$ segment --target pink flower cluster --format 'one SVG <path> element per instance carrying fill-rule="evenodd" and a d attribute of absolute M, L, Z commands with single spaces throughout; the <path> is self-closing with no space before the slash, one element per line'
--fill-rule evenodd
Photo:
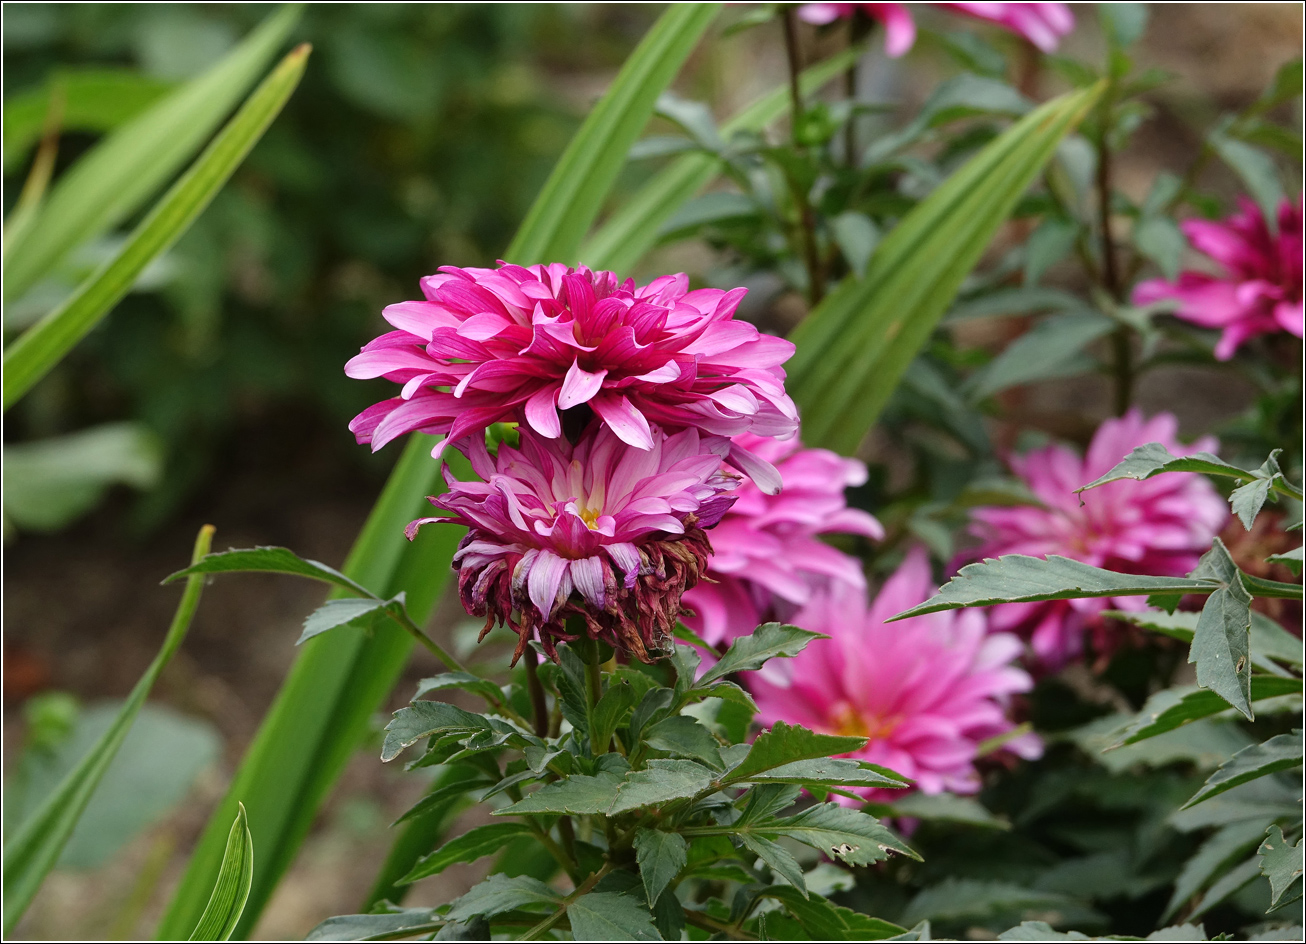
<path fill-rule="evenodd" d="M 1040 756 L 1042 743 L 1033 734 L 1016 734 L 1005 710 L 1012 695 L 1032 688 L 1031 676 L 1010 664 L 1023 648 L 1019 639 L 1011 634 L 987 632 L 985 614 L 975 610 L 947 611 L 893 623 L 884 621 L 933 595 L 935 586 L 925 553 L 917 547 L 886 582 L 868 609 L 863 592 L 843 585 L 818 593 L 794 619 L 795 624 L 832 637 L 812 643 L 792 661 L 788 686 L 778 685 L 769 674 L 751 673 L 748 682 L 766 725 L 782 720 L 822 732 L 868 737 L 867 745 L 852 756 L 890 768 L 913 780 L 922 793 L 974 793 L 980 786 L 974 764 L 982 741 L 1011 734 L 1002 747 L 1024 758 Z M 901 791 L 867 790 L 866 799 L 891 799 Z"/>
<path fill-rule="evenodd" d="M 430 500 L 446 514 L 412 522 L 409 538 L 424 524 L 446 520 L 469 528 L 455 558 L 462 600 L 469 613 L 512 627 L 520 636 L 514 663 L 533 637 L 553 656 L 556 644 L 584 633 L 645 661 L 665 646 L 681 613 L 681 596 L 702 578 L 711 549 L 704 530 L 716 524 L 734 500 L 730 493 L 741 481 L 723 463 L 749 474 L 760 491 L 775 493 L 781 482 L 776 468 L 752 450 L 797 431 L 797 411 L 784 389 L 783 364 L 794 346 L 732 318 L 745 290 L 689 289 L 685 275 L 664 276 L 641 288 L 612 274 L 556 264 L 524 267 L 501 263 L 497 269 L 446 268 L 422 281 L 424 299 L 389 306 L 384 313 L 394 330 L 370 342 L 345 368 L 351 378 L 386 378 L 402 386 L 399 395 L 366 409 L 350 424 L 358 439 L 376 449 L 408 431 L 445 434 L 444 443 L 465 452 L 482 481 L 462 482 L 446 471 L 448 492 Z M 498 421 L 517 424 L 520 446 L 501 445 L 492 458 L 485 444 L 485 429 Z"/>
<path fill-rule="evenodd" d="M 871 514 L 847 506 L 844 488 L 866 482 L 867 474 L 864 464 L 823 449 L 804 449 L 797 438 L 786 441 L 766 440 L 749 433 L 736 438 L 737 444 L 776 466 L 784 485 L 779 495 L 768 495 L 752 483 L 744 483 L 734 494 L 735 502 L 711 534 L 713 550 L 708 572 L 712 582 L 703 582 L 686 594 L 685 603 L 695 614 L 684 619 L 687 626 L 713 645 L 751 633 L 761 622 L 787 620 L 825 586 L 840 583 L 862 591 L 866 585 L 859 561 L 821 541 L 818 535 L 839 532 L 880 539 L 884 530 Z"/>
<path fill-rule="evenodd" d="M 1135 287 L 1133 302 L 1140 305 L 1168 299 L 1178 300 L 1177 318 L 1223 332 L 1214 350 L 1217 360 L 1229 360 L 1241 344 L 1255 335 L 1284 331 L 1303 337 L 1303 227 L 1302 196 L 1295 201 L 1285 200 L 1278 209 L 1278 233 L 1271 233 L 1260 207 L 1244 197 L 1240 201 L 1240 211 L 1223 222 L 1189 219 L 1180 225 L 1192 246 L 1218 264 L 1224 271 L 1217 275 L 1190 270 L 1182 272 L 1175 283 L 1161 279 L 1148 280 Z"/>
<path fill-rule="evenodd" d="M 1147 421 L 1136 408 L 1120 418 L 1107 420 L 1098 428 L 1082 460 L 1071 448 L 1055 444 L 1009 459 L 1012 469 L 1043 504 L 1039 506 L 975 508 L 971 532 L 982 541 L 973 558 L 1018 554 L 1040 557 L 1055 554 L 1118 572 L 1180 577 L 1192 570 L 1229 518 L 1228 506 L 1205 477 L 1194 473 L 1167 474 L 1144 481 L 1121 480 L 1076 495 L 1075 490 L 1102 476 L 1138 446 L 1158 441 L 1176 456 L 1217 449 L 1216 441 L 1208 436 L 1186 447 L 1176 440 L 1177 420 L 1166 412 Z M 991 607 L 990 618 L 995 629 L 1019 632 L 1028 639 L 1037 666 L 1054 671 L 1083 653 L 1085 633 L 1092 631 L 1099 655 L 1108 653 L 1114 641 L 1099 614 L 1106 609 L 1141 609 L 1145 604 L 1141 597 L 1125 597 L 1007 604 Z"/>
<path fill-rule="evenodd" d="M 1074 16 L 1066 3 L 974 2 L 936 3 L 931 5 L 993 23 L 1027 40 L 1045 52 L 1055 51 L 1062 37 L 1075 28 Z M 911 49 L 915 42 L 916 28 L 907 3 L 807 3 L 800 7 L 799 16 L 808 22 L 821 25 L 852 16 L 857 8 L 884 24 L 886 53 L 892 57 L 899 57 Z"/>

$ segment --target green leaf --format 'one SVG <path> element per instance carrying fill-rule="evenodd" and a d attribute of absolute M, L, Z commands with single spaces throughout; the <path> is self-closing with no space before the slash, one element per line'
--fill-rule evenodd
<path fill-rule="evenodd" d="M 480 915 L 486 917 L 521 908 L 533 908 L 543 905 L 554 907 L 561 903 L 561 896 L 547 885 L 529 876 L 508 877 L 500 873 L 491 876 L 454 901 L 445 916 L 446 920 L 453 922 L 462 922 Z"/>
<path fill-rule="evenodd" d="M 1085 309 L 1084 302 L 1075 296 L 1061 290 L 1037 286 L 1027 286 L 1022 288 L 1003 289 L 957 303 L 943 320 L 944 325 L 975 319 L 993 317 L 1005 317 L 1018 314 L 1032 314 L 1050 311 L 1076 311 Z"/>
<path fill-rule="evenodd" d="M 8 410 L 88 333 L 130 289 L 146 266 L 175 243 L 223 186 L 281 110 L 300 81 L 310 49 L 305 44 L 289 54 L 259 86 L 195 162 L 136 227 L 121 249 L 83 282 L 70 298 L 26 331 L 4 351 L 4 410 Z M 9 297 L 30 267 L 15 272 L 15 259 L 28 246 L 41 245 L 42 225 L 55 211 L 58 186 L 41 215 L 6 259 L 5 297 Z"/>
<path fill-rule="evenodd" d="M 752 852 L 759 858 L 778 876 L 782 878 L 795 888 L 804 898 L 808 898 L 809 894 L 801 867 L 791 854 L 780 845 L 763 837 L 745 833 L 740 835 L 740 839 L 746 849 Z"/>
<path fill-rule="evenodd" d="M 438 738 L 450 735 L 469 734 L 492 730 L 490 721 L 485 717 L 443 702 L 427 701 L 418 701 L 394 713 L 393 721 L 387 723 L 381 757 L 382 761 L 390 761 L 405 749 L 420 740 L 430 737 Z"/>
<path fill-rule="evenodd" d="M 634 842 L 639 869 L 648 901 L 656 902 L 667 887 L 686 865 L 688 844 L 681 835 L 656 829 L 640 828 L 636 834 Z"/>
<path fill-rule="evenodd" d="M 662 939 L 655 926 L 648 908 L 634 896 L 612 892 L 591 892 L 571 902 L 567 907 L 567 916 L 570 921 L 573 939 L 579 941 L 657 941 Z"/>
<path fill-rule="evenodd" d="M 197 941 L 229 941 L 238 923 L 248 897 L 253 878 L 253 843 L 243 805 L 238 804 L 238 814 L 232 825 L 217 881 L 206 907 L 189 939 Z"/>
<path fill-rule="evenodd" d="M 631 147 L 652 116 L 657 102 L 716 14 L 720 4 L 674 4 L 658 20 L 628 58 L 602 99 L 597 103 L 558 162 L 503 258 L 522 265 L 555 261 L 575 263 L 583 239 L 596 216 Z"/>
<path fill-rule="evenodd" d="M 1221 586 L 1210 594 L 1199 616 L 1187 662 L 1197 664 L 1197 684 L 1217 693 L 1250 720 L 1253 716 L 1250 701 L 1251 662 L 1250 658 L 1251 596 L 1244 587 L 1237 567 L 1221 540 L 1217 536 L 1211 549 L 1201 559 L 1192 576 L 1220 581 Z"/>
<path fill-rule="evenodd" d="M 926 794 L 917 792 L 893 801 L 886 815 L 913 817 L 924 820 L 938 820 L 1001 829 L 1009 829 L 1010 825 L 1006 820 L 994 815 L 975 799 L 948 793 Z"/>
<path fill-rule="evenodd" d="M 790 657 L 799 654 L 813 639 L 828 638 L 821 634 L 778 623 L 767 623 L 760 626 L 750 635 L 737 638 L 717 662 L 700 677 L 694 687 L 702 690 L 728 675 L 738 672 L 759 669 L 772 658 L 781 656 Z"/>
<path fill-rule="evenodd" d="M 1167 216 L 1146 216 L 1136 224 L 1133 233 L 1133 242 L 1140 253 L 1155 263 L 1167 279 L 1173 280 L 1177 276 L 1183 253 L 1187 246 L 1186 240 L 1175 221 Z"/>
<path fill-rule="evenodd" d="M 735 783 L 749 780 L 755 775 L 799 761 L 811 759 L 820 759 L 861 749 L 868 741 L 863 737 L 820 734 L 796 725 L 792 726 L 781 720 L 755 738 L 745 758 L 723 778 L 723 783 Z"/>
<path fill-rule="evenodd" d="M 923 200 L 880 242 L 871 259 L 865 278 L 844 280 L 790 335 L 798 350 L 786 365 L 788 389 L 804 414 L 804 442 L 848 453 L 857 447 L 976 262 L 1015 203 L 1051 157 L 1059 141 L 1094 104 L 1102 89 L 1098 86 L 1066 95 L 1035 110 L 993 141 Z"/>
<path fill-rule="evenodd" d="M 302 632 L 295 645 L 300 645 L 312 638 L 326 631 L 347 625 L 366 626 L 371 624 L 371 617 L 386 606 L 386 601 L 366 598 L 344 598 L 328 601 L 316 610 L 305 619 Z"/>
<path fill-rule="evenodd" d="M 906 778 L 896 779 L 897 775 L 890 776 L 891 772 L 859 761 L 825 757 L 816 759 L 785 763 L 761 772 L 754 773 L 736 780 L 734 770 L 725 778 L 733 782 L 798 784 L 805 786 L 868 786 L 893 789 L 911 786 Z"/>
<path fill-rule="evenodd" d="M 428 908 L 414 908 L 385 913 L 344 915 L 329 918 L 310 931 L 305 940 L 309 942 L 330 942 L 387 940 L 400 936 L 400 932 L 438 927 L 444 923 L 443 919 L 435 916 L 433 910 Z"/>
<path fill-rule="evenodd" d="M 1279 826 L 1275 825 L 1269 828 L 1267 837 L 1257 852 L 1260 863 L 1260 870 L 1270 882 L 1272 897 L 1270 911 L 1303 897 L 1304 850 L 1301 838 L 1294 846 L 1285 838 Z"/>
<path fill-rule="evenodd" d="M 1303 660 L 1302 641 L 1289 633 L 1272 620 L 1253 609 L 1251 627 L 1251 660 L 1253 667 L 1274 674 L 1284 674 L 1275 662 L 1282 662 L 1292 665 L 1301 665 Z M 1131 611 L 1107 610 L 1103 614 L 1186 642 L 1191 642 L 1200 614 L 1188 612 L 1166 612 L 1155 610 Z"/>
<path fill-rule="evenodd" d="M 623 718 L 634 706 L 640 694 L 629 681 L 614 679 L 595 705 L 593 718 L 594 727 L 590 734 L 592 747 L 596 756 L 607 751 L 613 736 Z"/>
<path fill-rule="evenodd" d="M 616 797 L 607 811 L 611 815 L 681 799 L 691 798 L 705 790 L 713 781 L 714 773 L 711 769 L 692 761 L 676 759 L 654 759 L 649 761 L 645 769 L 629 773 L 619 789 Z"/>
<path fill-rule="evenodd" d="M 1056 555 L 1049 555 L 1046 560 L 1022 555 L 1008 555 L 964 566 L 934 597 L 889 619 L 893 621 L 946 610 L 1011 602 L 1035 602 L 1049 600 L 1158 594 L 1210 593 L 1221 587 L 1214 580 L 1119 574 Z"/>
<path fill-rule="evenodd" d="M 938 884 L 922 890 L 910 902 L 900 918 L 903 924 L 911 925 L 924 920 L 950 921 L 983 920 L 993 914 L 1014 911 L 1022 912 L 1034 909 L 1041 911 L 1062 911 L 1072 900 L 1063 894 L 1040 891 L 1005 882 L 950 877 Z"/>
<path fill-rule="evenodd" d="M 1235 858 L 1239 858 L 1258 843 L 1265 834 L 1262 821 L 1246 821 L 1226 825 L 1206 839 L 1198 850 L 1185 864 L 1175 882 L 1174 890 L 1161 920 L 1167 920 L 1174 914 L 1193 896 L 1212 883 L 1213 879 Z"/>
<path fill-rule="evenodd" d="M 1299 547 L 1284 553 L 1271 555 L 1267 558 L 1267 562 L 1282 564 L 1290 568 L 1296 574 L 1301 575 L 1303 568 L 1303 547 Z"/>
<path fill-rule="evenodd" d="M 127 698 L 113 724 L 35 812 L 5 842 L 3 852 L 3 929 L 7 936 L 24 912 L 61 853 L 79 819 L 128 734 L 153 685 L 184 639 L 199 603 L 204 578 L 196 576 L 189 579 L 161 649 Z M 210 525 L 200 529 L 191 560 L 200 560 L 208 551 L 213 531 Z"/>
<path fill-rule="evenodd" d="M 1054 217 L 1043 220 L 1025 242 L 1025 264 L 1023 279 L 1026 286 L 1035 286 L 1044 272 L 1063 259 L 1073 250 L 1080 231 L 1080 225 L 1075 221 Z"/>
<path fill-rule="evenodd" d="M 392 826 L 457 806 L 456 800 L 465 797 L 470 792 L 495 786 L 496 781 L 488 779 L 481 770 L 465 766 L 453 765 L 443 769 L 437 776 L 426 795 L 394 822 Z"/>
<path fill-rule="evenodd" d="M 1297 729 L 1291 734 L 1278 735 L 1262 743 L 1252 745 L 1238 752 L 1209 777 L 1204 786 L 1180 808 L 1186 809 L 1249 781 L 1301 765 L 1303 761 L 1303 745 L 1301 729 Z"/>
<path fill-rule="evenodd" d="M 496 852 L 514 838 L 532 833 L 529 827 L 525 822 L 500 822 L 473 828 L 463 835 L 451 840 L 418 861 L 409 873 L 400 880 L 399 884 L 408 884 L 439 873 L 452 864 L 473 861 Z"/>
<path fill-rule="evenodd" d="M 586 241 L 578 257 L 591 267 L 611 269 L 619 273 L 629 272 L 657 242 L 668 222 L 683 205 L 719 175 L 721 164 L 715 154 L 695 153 L 680 157 L 655 175 L 607 219 Z M 789 87 L 782 86 L 761 97 L 722 126 L 721 134 L 725 141 L 742 132 L 759 132 L 790 109 Z M 811 94 L 841 74 L 865 52 L 864 46 L 854 46 L 804 70 L 800 76 L 800 87 L 804 97 Z"/>
<path fill-rule="evenodd" d="M 774 885 L 761 891 L 760 896 L 780 901 L 810 939 L 818 941 L 875 940 L 896 939 L 905 929 L 886 921 L 868 916 L 836 904 L 817 894 L 803 896 L 798 889 L 781 885 Z M 775 940 L 787 939 L 769 934 L 773 913 L 766 913 L 768 937 Z"/>
<path fill-rule="evenodd" d="M 288 548 L 268 546 L 249 549 L 236 549 L 209 554 L 202 560 L 188 568 L 165 577 L 164 584 L 199 574 L 270 572 L 305 577 L 332 584 L 364 597 L 376 599 L 366 588 L 339 571 L 319 562 L 301 558 Z"/>
<path fill-rule="evenodd" d="M 125 484 L 140 489 L 151 489 L 160 481 L 165 455 L 157 436 L 141 423 L 123 422 L 99 425 L 70 434 L 36 441 L 4 444 L 3 480 L 4 516 L 10 522 L 25 530 L 50 531 L 61 528 L 93 508 L 113 484 Z"/>
<path fill-rule="evenodd" d="M 857 810 L 831 803 L 823 803 L 806 808 L 794 816 L 767 820 L 737 831 L 761 834 L 770 838 L 785 836 L 810 846 L 833 858 L 854 865 L 866 865 L 886 858 L 895 851 L 920 861 L 920 856 L 873 817 Z"/>
<path fill-rule="evenodd" d="M 1115 330 L 1116 324 L 1112 320 L 1094 312 L 1085 311 L 1052 316 L 1043 320 L 1009 344 L 996 358 L 972 376 L 964 390 L 972 401 L 977 401 L 1002 390 L 1039 380 L 1064 376 L 1092 368 L 1093 362 L 1083 354 L 1082 348 Z"/>
<path fill-rule="evenodd" d="M 1259 206 L 1272 231 L 1277 223 L 1279 206 L 1284 198 L 1283 188 L 1273 159 L 1258 148 L 1230 136 L 1225 125 L 1221 125 L 1209 133 L 1207 141 L 1215 152 L 1241 180 Z"/>
<path fill-rule="evenodd" d="M 73 166 L 55 185 L 23 242 L 6 251 L 3 298 L 7 303 L 19 297 L 75 246 L 103 234 L 135 213 L 151 195 L 186 164 L 265 69 L 298 20 L 302 7 L 295 3 L 273 14 L 216 65 L 115 131 Z M 6 383 L 5 408 L 11 403 Z"/>
<path fill-rule="evenodd" d="M 718 771 L 725 769 L 718 743 L 709 730 L 693 718 L 681 715 L 667 718 L 653 725 L 645 731 L 642 738 L 650 747 L 699 761 Z"/>
<path fill-rule="evenodd" d="M 1248 471 L 1229 464 L 1209 453 L 1198 452 L 1182 457 L 1174 457 L 1161 443 L 1149 443 L 1133 449 L 1131 453 L 1103 476 L 1076 490 L 1076 494 L 1119 479 L 1144 480 L 1165 472 L 1193 472 L 1231 477 L 1245 483 L 1255 484 L 1268 479 L 1267 487 L 1287 496 L 1300 499 L 1302 493 L 1284 479 L 1277 463 L 1279 450 L 1275 450 L 1257 471 Z M 1241 501 L 1247 510 L 1251 507 L 1251 493 Z M 1250 529 L 1250 519 L 1244 518 L 1244 525 Z"/>
<path fill-rule="evenodd" d="M 1138 715 L 1120 734 L 1110 749 L 1136 743 L 1228 709 L 1230 704 L 1213 691 L 1202 689 L 1166 689 L 1153 694 Z M 1250 697 L 1251 702 L 1303 691 L 1301 679 L 1270 676 L 1252 676 L 1251 680 Z"/>
<path fill-rule="evenodd" d="M 622 783 L 623 778 L 611 772 L 604 771 L 592 776 L 575 774 L 562 780 L 547 784 L 511 806 L 497 811 L 493 815 L 519 815 L 529 813 L 587 814 L 606 813 L 613 804 L 616 791 Z"/>
<path fill-rule="evenodd" d="M 1198 905 L 1188 916 L 1188 920 L 1194 920 L 1225 900 L 1245 886 L 1256 879 L 1259 874 L 1258 859 L 1254 856 L 1226 873 L 1209 888 Z"/>
<path fill-rule="evenodd" d="M 1103 3 L 1097 5 L 1097 11 L 1105 34 L 1112 45 L 1118 47 L 1127 47 L 1133 45 L 1144 33 L 1150 15 L 1146 3 Z"/>
<path fill-rule="evenodd" d="M 413 697 L 414 702 L 433 691 L 440 691 L 450 689 L 457 689 L 476 694 L 489 701 L 494 701 L 502 699 L 502 691 L 494 682 L 465 672 L 446 672 L 437 676 L 425 678 L 419 681 L 417 689 Z"/>

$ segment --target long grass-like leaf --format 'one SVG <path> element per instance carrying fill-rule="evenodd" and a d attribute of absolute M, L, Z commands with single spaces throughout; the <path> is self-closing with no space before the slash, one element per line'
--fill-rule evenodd
<path fill-rule="evenodd" d="M 805 443 L 849 453 L 857 448 L 907 368 L 927 340 L 967 275 L 1021 196 L 1052 155 L 1059 141 L 1075 126 L 1102 93 L 1100 85 L 1065 95 L 1032 112 L 997 138 L 908 213 L 876 250 L 865 278 L 846 280 L 792 332 L 798 350 L 787 365 L 789 390 L 802 410 Z"/>
<path fill-rule="evenodd" d="M 161 649 L 127 698 L 110 728 L 64 779 L 41 807 L 21 825 L 3 850 L 3 930 L 9 935 L 59 856 L 100 781 L 128 734 L 153 685 L 184 639 L 198 605 L 205 576 L 199 575 L 188 578 L 183 595 Z M 198 533 L 191 562 L 199 561 L 209 550 L 214 528 L 206 525 Z"/>
<path fill-rule="evenodd" d="M 293 4 L 273 14 L 217 64 L 109 135 L 58 180 L 21 243 L 6 252 L 3 292 L 5 302 L 13 301 L 38 281 L 74 247 L 103 234 L 132 215 L 189 161 L 263 72 L 298 20 L 303 5 Z"/>
<path fill-rule="evenodd" d="M 4 351 L 4 410 L 8 409 L 65 356 L 112 308 L 127 293 L 145 267 L 175 243 L 220 190 L 284 106 L 303 74 L 310 48 L 304 44 L 288 55 L 255 91 L 185 174 L 179 179 L 138 226 L 117 254 L 89 276 L 66 302 L 37 322 Z"/>
<path fill-rule="evenodd" d="M 580 261 L 594 268 L 610 269 L 624 276 L 658 241 L 660 229 L 681 206 L 714 180 L 720 172 L 720 160 L 712 153 L 691 153 L 678 158 L 656 174 L 604 222 L 586 241 L 580 252 Z M 757 100 L 722 125 L 721 132 L 724 139 L 741 132 L 759 132 L 789 110 L 790 97 L 787 85 L 773 90 Z M 847 70 L 865 50 L 855 45 L 803 71 L 800 76 L 800 88 L 803 95 L 810 95 Z"/>
<path fill-rule="evenodd" d="M 396 683 L 411 651 L 412 639 L 394 626 L 382 625 L 369 637 L 345 631 L 324 634 L 305 643 L 224 799 L 212 816 L 179 887 L 155 935 L 163 940 L 187 933 L 197 919 L 217 871 L 227 827 L 239 801 L 244 801 L 261 850 L 249 900 L 235 936 L 248 935 L 280 878 L 293 859 L 319 808 L 366 732 L 368 719 Z M 676 74 L 665 62 L 654 69 L 649 59 L 674 59 L 678 69 L 711 19 L 698 10 L 686 26 L 687 6 L 676 6 L 667 11 L 649 36 L 660 29 L 658 43 L 641 42 L 567 150 L 576 180 L 556 181 L 562 170 L 556 169 L 535 203 L 549 208 L 530 212 L 506 257 L 518 262 L 575 261 L 583 233 L 589 228 L 631 145 L 651 116 L 658 96 Z M 430 459 L 433 437 L 413 434 L 342 570 L 351 578 L 385 598 L 406 592 L 408 613 L 419 623 L 425 621 L 450 575 L 450 560 L 462 532 L 454 527 L 426 528 L 411 545 L 403 537 L 404 526 L 423 512 L 425 497 L 444 490 L 437 464 Z M 620 90 L 626 112 L 616 116 L 604 103 Z M 631 95 L 629 75 L 640 74 L 648 87 Z M 666 44 L 667 20 L 678 23 L 676 45 Z M 623 130 L 616 138 L 608 125 L 615 121 Z"/>
<path fill-rule="evenodd" d="M 244 806 L 238 804 L 237 816 L 231 827 L 218 878 L 207 906 L 189 940 L 198 941 L 224 941 L 229 940 L 238 923 L 248 897 L 253 877 L 253 843 Z"/>

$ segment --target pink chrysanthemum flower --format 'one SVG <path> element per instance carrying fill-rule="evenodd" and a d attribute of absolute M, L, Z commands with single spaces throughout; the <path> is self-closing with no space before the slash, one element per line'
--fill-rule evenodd
<path fill-rule="evenodd" d="M 1303 223 L 1301 196 L 1295 202 L 1285 199 L 1278 211 L 1278 234 L 1271 234 L 1259 206 L 1245 198 L 1240 198 L 1240 211 L 1223 222 L 1189 219 L 1180 225 L 1191 244 L 1225 270 L 1219 276 L 1191 270 L 1181 272 L 1176 283 L 1158 278 L 1140 283 L 1133 292 L 1134 304 L 1146 304 L 1167 299 L 1178 300 L 1177 317 L 1202 326 L 1223 331 L 1214 351 L 1217 360 L 1229 360 L 1243 341 L 1260 334 L 1284 331 L 1303 337 Z"/>
<path fill-rule="evenodd" d="M 712 582 L 702 582 L 685 596 L 685 605 L 696 613 L 684 622 L 707 641 L 714 644 L 752 633 L 759 624 L 772 620 L 785 620 L 809 601 L 814 592 L 835 581 L 864 591 L 865 580 L 858 560 L 822 542 L 817 535 L 837 532 L 859 534 L 879 540 L 884 530 L 871 514 L 847 507 L 844 488 L 865 483 L 867 474 L 864 464 L 824 449 L 804 448 L 797 438 L 782 442 L 744 434 L 735 442 L 776 466 L 784 484 L 779 496 L 769 496 L 750 483 L 743 484 L 734 494 L 736 502 L 712 532 L 713 555 L 707 572 Z"/>
<path fill-rule="evenodd" d="M 1076 495 L 1074 490 L 1104 475 L 1136 447 L 1158 441 L 1176 456 L 1217 449 L 1217 442 L 1209 436 L 1185 447 L 1176 441 L 1177 422 L 1173 414 L 1161 413 L 1147 421 L 1136 408 L 1120 418 L 1107 420 L 1098 428 L 1083 459 L 1067 446 L 1053 444 L 1010 459 L 1011 467 L 1045 507 L 989 507 L 974 509 L 971 532 L 984 543 L 972 556 L 990 558 L 1013 553 L 1041 557 L 1056 554 L 1117 572 L 1179 577 L 1191 571 L 1229 518 L 1229 507 L 1203 475 L 1178 472 L 1143 481 L 1121 480 Z M 1141 596 L 1008 604 L 991 607 L 990 622 L 997 629 L 1019 631 L 1029 639 L 1035 660 L 1044 669 L 1055 670 L 1082 653 L 1085 630 L 1092 630 L 1098 654 L 1107 654 L 1116 640 L 1098 615 L 1104 609 L 1140 609 L 1146 605 Z"/>
<path fill-rule="evenodd" d="M 1074 15 L 1065 3 L 963 2 L 959 3 L 936 3 L 932 5 L 993 23 L 1027 40 L 1045 52 L 1055 51 L 1062 37 L 1075 27 Z M 799 16 L 808 22 L 820 25 L 851 16 L 858 6 L 869 16 L 883 23 L 885 28 L 885 47 L 888 55 L 896 58 L 907 52 L 914 45 L 916 29 L 906 3 L 807 3 L 800 7 Z"/>
<path fill-rule="evenodd" d="M 738 478 L 721 470 L 730 443 L 722 437 L 702 437 L 694 427 L 669 436 L 654 426 L 649 450 L 629 448 L 611 429 L 593 420 L 574 445 L 565 437 L 549 439 L 523 426 L 518 449 L 502 443 L 492 459 L 482 438 L 471 439 L 470 459 L 482 482 L 460 482 L 445 468 L 449 491 L 428 500 L 454 515 L 419 519 L 407 527 L 410 539 L 423 524 L 445 521 L 470 528 L 454 557 L 462 602 L 470 614 L 487 618 L 482 636 L 496 623 L 509 625 L 520 635 L 514 663 L 534 635 L 554 659 L 556 642 L 576 639 L 580 623 L 589 635 L 648 662 L 651 651 L 662 649 L 681 614 L 680 595 L 700 579 L 711 549 L 703 529 L 714 526 L 729 507 Z"/>
<path fill-rule="evenodd" d="M 976 610 L 946 611 L 892 623 L 883 621 L 933 596 L 936 589 L 925 553 L 917 547 L 886 582 L 868 610 L 863 593 L 842 585 L 820 594 L 793 619 L 796 626 L 830 635 L 830 640 L 815 640 L 792 661 L 791 682 L 782 687 L 763 673 L 748 673 L 747 684 L 760 709 L 759 720 L 768 725 L 780 720 L 828 733 L 869 737 L 868 745 L 851 756 L 890 768 L 913 780 L 922 793 L 974 793 L 981 786 L 974 766 L 978 743 L 1014 730 L 1005 710 L 1010 696 L 1033 687 L 1029 674 L 1009 663 L 1021 653 L 1021 641 L 1013 635 L 987 632 L 984 614 Z M 1028 759 L 1041 755 L 1041 742 L 1032 733 L 1013 737 L 1004 748 Z M 901 796 L 901 790 L 868 790 L 862 794 L 873 801 Z"/>
<path fill-rule="evenodd" d="M 374 450 L 409 430 L 447 434 L 446 442 L 459 442 L 498 421 L 520 418 L 541 437 L 555 440 L 563 434 L 562 412 L 586 404 L 622 441 L 642 450 L 654 449 L 653 423 L 668 431 L 693 428 L 712 435 L 731 436 L 748 431 L 774 437 L 790 437 L 797 427 L 797 410 L 785 391 L 782 364 L 793 354 L 793 344 L 732 318 L 746 290 L 689 289 L 685 274 L 664 276 L 641 288 L 610 273 L 556 264 L 525 267 L 501 263 L 498 269 L 444 267 L 421 281 L 425 299 L 388 306 L 383 315 L 397 329 L 372 341 L 345 366 L 350 378 L 383 377 L 403 385 L 400 395 L 370 407 L 353 420 L 350 427 L 360 443 L 371 443 Z M 769 491 L 779 487 L 775 470 L 736 446 L 728 460 Z"/>

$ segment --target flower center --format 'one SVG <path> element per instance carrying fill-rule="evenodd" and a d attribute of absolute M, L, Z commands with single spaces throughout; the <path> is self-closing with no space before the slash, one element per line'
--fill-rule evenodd
<path fill-rule="evenodd" d="M 582 506 L 580 509 L 580 516 L 590 530 L 596 529 L 596 524 L 600 511 L 596 509 L 593 510 Z"/>
<path fill-rule="evenodd" d="M 835 733 L 846 736 L 866 737 L 872 740 L 880 740 L 888 738 L 892 733 L 901 719 L 895 716 L 887 718 L 867 717 L 859 712 L 853 705 L 846 701 L 840 701 L 833 706 L 829 717 Z"/>

